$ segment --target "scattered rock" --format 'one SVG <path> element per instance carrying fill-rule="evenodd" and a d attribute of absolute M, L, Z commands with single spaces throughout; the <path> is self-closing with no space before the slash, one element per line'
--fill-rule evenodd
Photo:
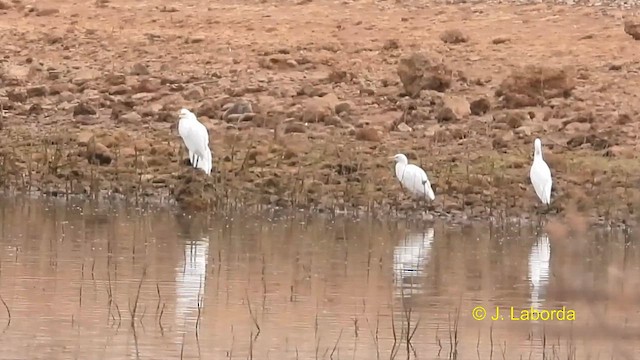
<path fill-rule="evenodd" d="M 298 66 L 297 62 L 289 57 L 289 55 L 282 55 L 278 54 L 270 56 L 266 57 L 263 57 L 259 59 L 258 63 L 260 67 L 271 70 L 276 69 L 281 69 L 279 70 L 294 68 Z"/>
<path fill-rule="evenodd" d="M 112 162 L 113 156 L 107 147 L 101 143 L 96 142 L 95 136 L 87 143 L 86 152 L 86 157 L 90 164 L 104 165 L 108 165 Z"/>
<path fill-rule="evenodd" d="M 540 106 L 544 104 L 546 100 L 559 97 L 569 97 L 575 86 L 575 80 L 571 78 L 567 71 L 563 69 L 540 66 L 530 65 L 515 70 L 501 83 L 495 95 L 502 97 L 505 108 L 518 108 L 532 106 Z"/>
<path fill-rule="evenodd" d="M 297 122 L 292 123 L 288 124 L 287 125 L 284 130 L 285 135 L 286 134 L 291 133 L 306 133 L 307 129 L 305 125 L 301 123 Z"/>
<path fill-rule="evenodd" d="M 40 104 L 32 104 L 29 108 L 27 112 L 30 115 L 39 115 L 43 113 L 44 111 L 44 110 Z"/>
<path fill-rule="evenodd" d="M 508 37 L 503 36 L 499 36 L 492 39 L 492 43 L 496 45 L 506 43 L 511 41 L 512 40 Z"/>
<path fill-rule="evenodd" d="M 485 98 L 480 98 L 475 100 L 470 103 L 470 110 L 471 114 L 478 116 L 486 114 L 491 108 L 491 104 L 489 100 Z"/>
<path fill-rule="evenodd" d="M 329 94 L 322 97 L 316 97 L 306 100 L 303 104 L 303 112 L 300 120 L 304 123 L 309 123 L 324 122 L 325 119 L 335 115 L 335 107 L 339 100 L 337 98 L 334 94 Z"/>
<path fill-rule="evenodd" d="M 112 73 L 107 75 L 106 74 L 105 81 L 108 85 L 114 86 L 125 85 L 126 83 L 126 77 L 124 74 Z"/>
<path fill-rule="evenodd" d="M 396 39 L 388 39 L 390 40 L 386 40 L 383 45 L 383 50 L 394 50 L 399 49 L 400 45 L 399 46 L 399 41 Z"/>
<path fill-rule="evenodd" d="M 527 113 L 523 111 L 505 111 L 500 113 L 495 114 L 493 118 L 496 123 L 505 124 L 512 129 L 520 128 L 526 121 L 530 119 Z"/>
<path fill-rule="evenodd" d="M 119 116 L 118 121 L 123 123 L 134 124 L 139 124 L 142 119 L 141 115 L 140 115 L 136 112 L 130 112 L 123 115 Z"/>
<path fill-rule="evenodd" d="M 322 87 L 314 86 L 308 83 L 304 84 L 303 84 L 301 88 L 297 91 L 297 95 L 301 96 L 304 95 L 310 97 L 316 97 L 316 96 L 320 97 L 324 96 L 329 93 L 328 89 Z"/>
<path fill-rule="evenodd" d="M 632 116 L 626 113 L 620 113 L 617 120 L 617 124 L 622 125 L 624 125 L 629 124 L 633 122 Z"/>
<path fill-rule="evenodd" d="M 108 91 L 109 94 L 112 95 L 124 95 L 129 93 L 133 90 L 131 88 L 125 85 L 115 85 L 117 86 L 112 86 Z"/>
<path fill-rule="evenodd" d="M 192 101 L 196 101 L 201 100 L 204 96 L 205 94 L 203 88 L 199 86 L 192 86 L 186 90 L 183 95 L 184 99 L 187 100 Z"/>
<path fill-rule="evenodd" d="M 82 131 L 76 135 L 76 141 L 79 146 L 86 146 L 91 140 L 94 136 L 93 132 L 87 131 Z"/>
<path fill-rule="evenodd" d="M 75 117 L 81 115 L 95 115 L 97 114 L 97 110 L 91 105 L 85 102 L 81 102 L 75 106 L 73 110 L 73 116 Z"/>
<path fill-rule="evenodd" d="M 196 35 L 198 36 L 192 36 L 187 38 L 187 42 L 192 44 L 201 43 L 205 41 L 206 39 L 206 37 L 201 35 Z"/>
<path fill-rule="evenodd" d="M 624 32 L 629 35 L 635 40 L 640 40 L 640 19 L 628 19 L 624 21 Z"/>
<path fill-rule="evenodd" d="M 71 81 L 74 85 L 79 86 L 83 85 L 88 82 L 101 78 L 101 72 L 97 70 L 89 69 L 81 69 L 76 72 L 72 77 L 72 81 Z"/>
<path fill-rule="evenodd" d="M 50 16 L 56 14 L 57 14 L 61 11 L 59 9 L 55 8 L 45 8 L 36 11 L 36 16 L 42 17 L 43 16 Z"/>
<path fill-rule="evenodd" d="M 456 44 L 468 42 L 469 38 L 468 36 L 458 29 L 449 29 L 440 34 L 440 39 L 445 43 Z"/>
<path fill-rule="evenodd" d="M 450 112 L 455 116 L 456 120 L 460 120 L 465 118 L 469 116 L 471 112 L 470 111 L 470 104 L 465 98 L 457 96 L 445 96 L 443 99 L 443 107 L 451 110 Z"/>
<path fill-rule="evenodd" d="M 437 111 L 436 115 L 436 119 L 438 123 L 454 122 L 459 120 L 458 118 L 451 108 L 447 107 L 442 107 Z"/>
<path fill-rule="evenodd" d="M 406 124 L 407 123 L 403 123 L 405 122 L 398 124 L 397 129 L 398 131 L 403 132 L 410 132 L 414 130 Z"/>
<path fill-rule="evenodd" d="M 24 89 L 11 89 L 7 91 L 7 98 L 11 101 L 15 102 L 22 103 L 26 102 L 28 98 L 27 93 Z"/>
<path fill-rule="evenodd" d="M 375 142 L 379 142 L 383 139 L 379 131 L 374 128 L 370 127 L 362 127 L 364 128 L 357 129 L 355 133 L 355 136 L 356 140 Z"/>
<path fill-rule="evenodd" d="M 48 90 L 47 86 L 41 85 L 37 85 L 39 86 L 34 86 L 27 88 L 26 93 L 29 98 L 46 96 L 48 94 Z"/>
<path fill-rule="evenodd" d="M 598 136 L 594 134 L 587 135 L 580 135 L 572 137 L 571 139 L 567 141 L 567 146 L 571 148 L 576 148 L 581 146 L 585 144 L 589 144 L 596 150 L 603 150 L 609 148 L 612 144 L 606 139 Z"/>
<path fill-rule="evenodd" d="M 13 7 L 12 6 L 9 2 L 4 0 L 0 0 L 0 10 L 9 10 Z"/>
<path fill-rule="evenodd" d="M 241 122 L 242 115 L 248 114 L 252 114 L 251 116 L 255 115 L 253 111 L 252 103 L 246 100 L 242 99 L 233 103 L 227 104 L 223 109 L 223 111 L 226 107 L 226 111 L 223 114 L 222 118 L 226 121 L 236 121 L 240 120 Z"/>
<path fill-rule="evenodd" d="M 140 63 L 135 63 L 132 67 L 129 74 L 139 76 L 149 75 L 150 73 L 148 69 L 144 64 Z"/>
<path fill-rule="evenodd" d="M 135 92 L 138 93 L 155 93 L 159 91 L 162 87 L 161 80 L 153 78 L 144 78 L 139 81 L 135 88 Z"/>
<path fill-rule="evenodd" d="M 351 109 L 352 109 L 353 103 L 349 101 L 344 101 L 346 102 L 340 102 L 335 105 L 334 109 L 336 114 L 346 113 L 350 113 Z"/>
<path fill-rule="evenodd" d="M 451 73 L 447 67 L 442 63 L 436 60 L 432 59 L 421 53 L 413 53 L 413 54 L 400 60 L 397 70 L 398 75 L 403 85 L 405 91 L 410 97 L 415 97 L 423 90 L 428 89 L 443 92 L 451 86 Z"/>
<path fill-rule="evenodd" d="M 349 79 L 350 78 L 349 74 L 345 71 L 341 70 L 332 70 L 328 76 L 327 81 L 331 83 L 346 83 Z"/>

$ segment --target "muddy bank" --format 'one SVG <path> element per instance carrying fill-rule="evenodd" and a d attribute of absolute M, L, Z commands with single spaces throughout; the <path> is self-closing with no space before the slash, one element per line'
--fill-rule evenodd
<path fill-rule="evenodd" d="M 528 178 L 534 137 L 542 138 L 545 157 L 554 174 L 553 212 L 577 211 L 598 219 L 632 219 L 640 200 L 638 162 L 638 102 L 633 90 L 640 79 L 631 24 L 620 21 L 623 12 L 593 8 L 542 6 L 435 5 L 427 10 L 393 3 L 342 5 L 357 16 L 330 12 L 333 3 L 275 4 L 215 4 L 206 9 L 195 3 L 171 9 L 158 3 L 99 3 L 82 10 L 69 3 L 39 3 L 37 9 L 15 1 L 2 10 L 2 29 L 6 35 L 0 67 L 0 182 L 6 188 L 41 191 L 52 195 L 110 193 L 142 198 L 170 197 L 186 208 L 205 209 L 229 202 L 331 210 L 355 208 L 405 212 L 418 208 L 433 215 L 485 217 L 535 214 L 539 204 Z M 215 169 L 209 178 L 185 165 L 187 155 L 176 130 L 177 112 L 182 106 L 193 110 L 209 129 Z M 417 205 L 400 189 L 389 156 L 402 152 L 428 172 L 437 196 L 433 204 Z"/>

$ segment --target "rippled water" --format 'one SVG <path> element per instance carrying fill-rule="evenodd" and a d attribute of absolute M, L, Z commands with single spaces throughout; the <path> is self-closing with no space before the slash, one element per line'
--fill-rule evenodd
<path fill-rule="evenodd" d="M 166 210 L 147 211 L 81 203 L 76 205 L 55 200 L 24 200 L 0 198 L 0 231 L 2 242 L 0 257 L 0 359 L 166 359 L 189 358 L 218 359 L 393 359 L 439 359 L 631 359 L 640 358 L 640 257 L 635 239 L 611 232 L 555 231 L 556 236 L 529 226 L 450 225 L 442 223 L 413 223 L 319 217 L 262 217 L 238 214 L 227 217 L 210 214 L 189 217 Z M 518 314 L 521 309 L 575 309 L 576 321 L 509 321 L 511 305 Z M 473 320 L 472 308 L 484 305 L 489 315 L 483 321 Z M 499 305 L 503 319 L 490 320 Z"/>

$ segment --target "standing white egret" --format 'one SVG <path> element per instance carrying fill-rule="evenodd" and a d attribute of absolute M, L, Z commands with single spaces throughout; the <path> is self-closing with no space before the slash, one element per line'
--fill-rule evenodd
<path fill-rule="evenodd" d="M 413 164 L 409 164 L 407 157 L 403 154 L 397 154 L 392 158 L 396 161 L 395 170 L 396 175 L 402 186 L 410 192 L 412 196 L 422 198 L 428 198 L 433 201 L 435 199 L 435 195 L 432 189 L 426 172 L 421 168 Z"/>
<path fill-rule="evenodd" d="M 208 175 L 210 175 L 212 168 L 212 155 L 209 146 L 209 137 L 207 128 L 197 120 L 196 116 L 190 111 L 184 108 L 179 111 L 179 118 L 178 131 L 188 149 L 190 161 L 194 168 L 200 168 Z"/>
<path fill-rule="evenodd" d="M 549 205 L 551 201 L 552 179 L 550 169 L 546 162 L 544 160 L 542 154 L 542 147 L 540 139 L 536 138 L 534 142 L 534 159 L 530 171 L 530 176 L 531 182 L 537 195 L 544 205 Z"/>

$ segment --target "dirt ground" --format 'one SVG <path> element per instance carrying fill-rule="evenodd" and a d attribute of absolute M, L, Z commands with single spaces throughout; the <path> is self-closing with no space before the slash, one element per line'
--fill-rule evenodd
<path fill-rule="evenodd" d="M 579 211 L 601 220 L 632 220 L 640 199 L 640 167 L 638 162 L 640 42 L 625 32 L 624 18 L 632 12 L 608 8 L 550 5 L 460 4 L 448 5 L 414 1 L 370 1 L 230 2 L 99 1 L 89 5 L 65 1 L 14 2 L 0 0 L 0 27 L 2 34 L 0 69 L 0 180 L 6 188 L 41 191 L 53 195 L 111 193 L 150 199 L 175 198 L 183 207 L 198 209 L 233 202 L 331 210 L 357 207 L 391 212 L 418 209 L 437 216 L 531 216 L 541 207 L 528 178 L 535 137 L 540 137 L 554 178 L 553 212 Z M 209 129 L 215 168 L 211 178 L 187 166 L 187 154 L 176 130 L 178 109 L 190 108 Z M 432 204 L 418 204 L 400 189 L 390 156 L 402 152 L 428 172 L 437 198 Z"/>

